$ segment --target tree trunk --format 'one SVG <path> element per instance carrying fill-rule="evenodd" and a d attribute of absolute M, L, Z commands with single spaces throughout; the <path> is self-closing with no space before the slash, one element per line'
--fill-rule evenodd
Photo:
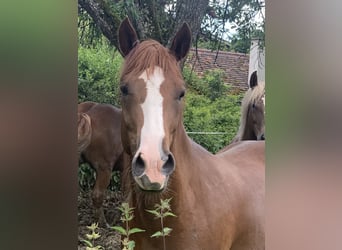
<path fill-rule="evenodd" d="M 99 28 L 103 34 L 109 41 L 112 45 L 119 49 L 117 33 L 118 28 L 120 24 L 121 20 L 118 16 L 113 15 L 105 1 L 101 0 L 78 0 L 78 4 L 87 12 L 94 22 Z"/>
<path fill-rule="evenodd" d="M 193 41 L 196 39 L 201 27 L 201 23 L 206 13 L 208 5 L 209 5 L 209 0 L 179 0 L 178 2 L 177 0 L 176 10 L 176 14 L 175 23 L 173 27 L 173 29 L 169 37 L 170 37 L 168 42 L 169 46 L 171 41 L 173 37 L 184 22 L 187 22 L 191 30 L 192 34 Z"/>

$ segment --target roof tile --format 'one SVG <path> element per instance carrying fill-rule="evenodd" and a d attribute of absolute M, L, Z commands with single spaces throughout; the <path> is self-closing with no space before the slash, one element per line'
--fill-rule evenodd
<path fill-rule="evenodd" d="M 249 59 L 249 55 L 247 54 L 233 52 L 221 51 L 213 51 L 205 49 L 197 49 L 197 53 L 198 57 L 196 57 L 196 49 L 192 48 L 189 53 L 186 63 L 190 65 L 199 76 L 202 76 L 206 70 L 219 69 L 223 70 L 225 72 L 224 77 L 224 83 L 232 86 L 234 90 L 241 91 L 246 91 L 248 88 L 248 79 Z"/>

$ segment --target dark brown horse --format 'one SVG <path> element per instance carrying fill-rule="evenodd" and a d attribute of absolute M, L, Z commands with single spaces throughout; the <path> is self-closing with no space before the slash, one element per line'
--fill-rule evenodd
<path fill-rule="evenodd" d="M 121 140 L 121 110 L 111 105 L 105 104 L 100 104 L 92 102 L 83 102 L 78 105 L 78 151 L 83 160 L 89 163 L 96 170 L 96 180 L 92 195 L 93 205 L 95 209 L 95 215 L 101 225 L 105 225 L 106 221 L 102 205 L 103 203 L 105 192 L 110 182 L 112 170 L 121 170 L 121 159 L 123 151 Z"/>
<path fill-rule="evenodd" d="M 188 26 L 184 24 L 174 37 L 170 50 L 155 41 L 151 40 L 139 42 L 135 31 L 127 18 L 121 24 L 119 30 L 119 44 L 125 59 L 121 75 L 122 131 L 122 143 L 128 159 L 124 166 L 123 180 L 128 201 L 134 209 L 135 215 L 130 226 L 145 229 L 146 232 L 130 236 L 136 243 L 136 249 L 153 250 L 163 249 L 163 240 L 149 237 L 161 228 L 159 220 L 155 220 L 153 215 L 147 213 L 145 209 L 154 209 L 154 204 L 161 198 L 171 198 L 171 210 L 178 216 L 166 218 L 164 226 L 172 228 L 171 236 L 166 237 L 166 248 L 170 250 L 227 249 L 259 250 L 265 248 L 264 227 L 264 150 L 265 145 L 263 141 L 239 141 L 235 147 L 221 154 L 213 155 L 188 137 L 183 126 L 183 116 L 185 85 L 178 63 L 186 56 L 191 44 L 191 34 Z"/>

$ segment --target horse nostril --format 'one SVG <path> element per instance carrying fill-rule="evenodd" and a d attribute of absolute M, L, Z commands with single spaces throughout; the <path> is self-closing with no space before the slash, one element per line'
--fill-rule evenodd
<path fill-rule="evenodd" d="M 132 167 L 132 171 L 133 175 L 139 177 L 137 176 L 141 176 L 144 173 L 145 169 L 145 165 L 144 161 L 141 156 L 141 154 L 140 154 L 133 160 Z"/>
<path fill-rule="evenodd" d="M 162 170 L 163 174 L 168 175 L 169 175 L 174 171 L 175 167 L 175 163 L 173 155 L 170 153 L 168 156 L 167 160 L 166 161 L 162 167 Z"/>
<path fill-rule="evenodd" d="M 265 136 L 264 133 L 261 137 L 261 140 L 265 140 Z"/>

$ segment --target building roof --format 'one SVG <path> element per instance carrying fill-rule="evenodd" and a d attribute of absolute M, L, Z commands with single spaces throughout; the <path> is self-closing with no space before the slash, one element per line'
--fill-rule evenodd
<path fill-rule="evenodd" d="M 224 83 L 232 86 L 234 90 L 241 91 L 246 91 L 248 88 L 248 80 L 249 58 L 248 54 L 239 53 L 223 51 L 213 51 L 206 49 L 197 49 L 197 53 L 198 57 L 196 57 L 196 49 L 192 48 L 189 53 L 186 63 L 190 65 L 199 76 L 202 76 L 206 70 L 219 69 L 223 70 L 225 73 L 224 79 Z"/>

